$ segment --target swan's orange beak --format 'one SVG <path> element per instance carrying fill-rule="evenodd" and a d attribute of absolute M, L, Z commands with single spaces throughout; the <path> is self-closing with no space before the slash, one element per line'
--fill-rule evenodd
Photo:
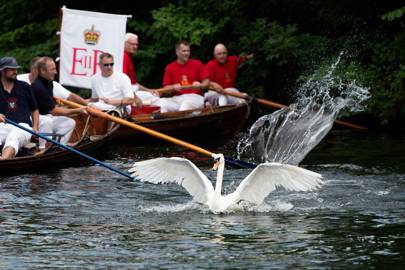
<path fill-rule="evenodd" d="M 217 170 L 219 166 L 220 162 L 220 160 L 219 159 L 215 159 L 214 162 L 213 168 L 211 169 L 216 170 Z"/>

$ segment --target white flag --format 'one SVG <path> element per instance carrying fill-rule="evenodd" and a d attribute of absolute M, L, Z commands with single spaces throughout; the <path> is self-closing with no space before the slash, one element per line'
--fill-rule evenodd
<path fill-rule="evenodd" d="M 90 78 L 99 71 L 98 62 L 98 56 L 104 52 L 108 52 L 114 56 L 114 69 L 122 72 L 123 64 L 123 58 L 127 15 L 119 15 L 68 9 L 64 7 L 62 9 L 63 14 L 61 27 L 60 50 L 60 83 L 66 85 L 87 88 L 91 88 Z"/>

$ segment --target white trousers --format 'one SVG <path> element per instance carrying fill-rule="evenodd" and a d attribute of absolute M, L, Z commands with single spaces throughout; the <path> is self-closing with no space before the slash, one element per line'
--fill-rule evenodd
<path fill-rule="evenodd" d="M 182 94 L 182 95 L 170 97 L 171 98 L 160 98 L 160 109 L 162 113 L 167 112 L 181 111 L 194 109 L 203 108 L 204 106 L 204 97 L 200 95 L 196 94 Z"/>
<path fill-rule="evenodd" d="M 99 102 L 93 102 L 88 105 L 90 105 L 99 109 L 100 110 L 104 111 L 117 110 L 123 113 L 122 107 L 118 106 L 115 106 L 110 104 L 106 104 L 106 103 L 102 101 L 97 101 Z M 131 110 L 131 106 L 129 105 L 124 107 L 127 113 L 130 114 Z"/>
<path fill-rule="evenodd" d="M 223 106 L 228 105 L 239 104 L 245 102 L 247 102 L 243 99 L 227 95 L 222 95 L 215 91 L 210 90 L 204 94 L 204 98 L 206 102 L 207 102 L 213 106 Z M 227 88 L 223 90 L 225 90 L 229 92 L 240 93 L 238 89 L 234 88 Z"/>
<path fill-rule="evenodd" d="M 141 99 L 143 105 L 152 105 L 159 106 L 160 102 L 159 104 L 160 97 L 156 96 L 151 93 L 147 91 L 140 90 L 138 84 L 132 84 L 131 87 L 136 96 Z"/>
<path fill-rule="evenodd" d="M 64 144 L 68 143 L 71 136 L 74 130 L 76 124 L 75 120 L 69 117 L 63 116 L 56 116 L 48 114 L 49 115 L 40 115 L 39 120 L 39 129 L 40 133 L 54 133 L 62 135 L 60 143 Z M 43 139 L 39 139 L 39 148 L 45 148 L 46 141 Z"/>
<path fill-rule="evenodd" d="M 10 124 L 0 123 L 0 145 L 3 144 L 3 148 L 7 147 L 11 147 L 15 149 L 15 154 L 17 154 L 21 147 L 28 143 L 29 142 L 31 138 L 31 134 L 21 129 Z M 23 126 L 29 129 L 32 129 L 28 124 L 24 123 L 19 123 L 19 125 Z"/>
<path fill-rule="evenodd" d="M 145 105 L 154 105 L 159 106 L 160 102 L 160 97 L 158 97 L 149 92 L 140 90 L 136 92 L 136 96 L 142 100 L 142 104 Z"/>

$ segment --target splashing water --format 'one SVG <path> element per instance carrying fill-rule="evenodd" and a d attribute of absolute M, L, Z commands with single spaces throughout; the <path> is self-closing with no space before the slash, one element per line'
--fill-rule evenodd
<path fill-rule="evenodd" d="M 279 162 L 289 164 L 298 165 L 305 157 L 323 138 L 331 129 L 334 121 L 340 112 L 358 112 L 364 109 L 363 104 L 370 96 L 368 89 L 357 85 L 355 81 L 348 82 L 344 82 L 338 77 L 332 75 L 341 60 L 343 53 L 341 53 L 336 61 L 330 68 L 325 76 L 319 80 L 314 79 L 310 79 L 300 87 L 297 92 L 297 102 L 285 108 L 279 110 L 269 115 L 265 115 L 257 120 L 250 129 L 249 134 L 240 141 L 237 148 L 238 152 L 238 158 L 248 159 L 255 162 Z"/>

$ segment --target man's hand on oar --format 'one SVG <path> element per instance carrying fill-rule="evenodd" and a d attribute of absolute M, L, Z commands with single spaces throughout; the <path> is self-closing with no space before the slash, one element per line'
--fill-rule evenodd
<path fill-rule="evenodd" d="M 180 93 L 182 89 L 199 89 L 201 88 L 201 84 L 199 83 L 193 83 L 193 85 L 181 85 L 179 84 L 169 85 L 162 88 L 156 89 L 155 90 L 158 94 L 159 92 L 159 96 L 170 93 L 171 94 L 175 94 L 176 92 Z"/>

